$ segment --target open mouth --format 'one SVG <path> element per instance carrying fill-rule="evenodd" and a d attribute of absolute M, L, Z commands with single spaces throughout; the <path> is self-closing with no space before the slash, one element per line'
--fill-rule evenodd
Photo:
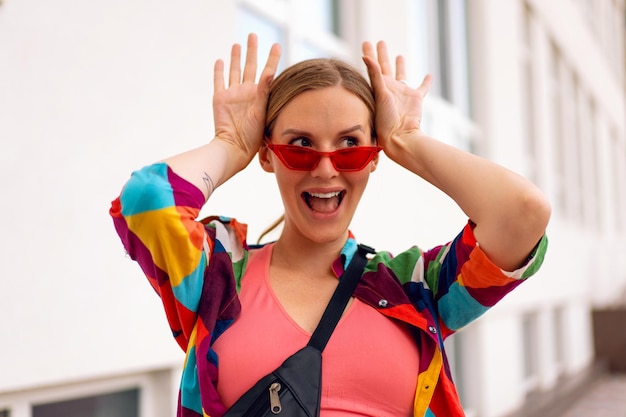
<path fill-rule="evenodd" d="M 304 192 L 302 195 L 305 202 L 312 211 L 320 213 L 332 213 L 339 207 L 345 195 L 345 191 L 335 191 L 337 192 L 319 193 L 314 193 Z"/>

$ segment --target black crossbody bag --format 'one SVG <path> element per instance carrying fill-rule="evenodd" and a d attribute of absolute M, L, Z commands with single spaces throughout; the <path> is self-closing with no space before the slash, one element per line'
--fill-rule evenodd
<path fill-rule="evenodd" d="M 375 251 L 364 245 L 359 245 L 358 249 L 341 279 L 319 323 L 307 345 L 286 359 L 281 366 L 261 379 L 241 397 L 226 413 L 224 417 L 268 417 L 279 415 L 290 417 L 320 417 L 322 352 L 331 336 L 361 276 L 367 261 L 366 255 Z"/>

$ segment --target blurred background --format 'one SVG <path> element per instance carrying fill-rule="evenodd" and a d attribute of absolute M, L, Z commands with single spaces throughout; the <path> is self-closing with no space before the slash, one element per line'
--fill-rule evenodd
<path fill-rule="evenodd" d="M 412 84 L 416 86 L 427 72 L 436 80 L 425 104 L 424 130 L 437 138 L 507 166 L 531 179 L 547 193 L 553 205 L 548 256 L 541 271 L 481 318 L 448 341 L 453 370 L 468 417 L 498 417 L 527 414 L 554 398 L 570 398 L 600 372 L 626 372 L 626 189 L 625 0 L 147 0 L 92 2 L 77 0 L 0 0 L 0 216 L 3 220 L 0 241 L 0 417 L 173 417 L 183 356 L 169 332 L 160 304 L 138 267 L 125 254 L 108 214 L 110 205 L 133 170 L 212 139 L 212 82 L 214 60 L 228 57 L 232 42 L 244 43 L 249 31 L 259 34 L 263 61 L 272 42 L 281 42 L 284 51 L 281 68 L 308 57 L 338 56 L 362 69 L 360 42 L 386 40 L 393 54 L 405 54 Z M 452 239 L 467 219 L 446 196 L 382 157 L 351 228 L 360 241 L 396 253 L 416 243 L 425 249 Z M 227 214 L 249 224 L 251 242 L 283 212 L 274 180 L 253 161 L 248 169 L 217 190 L 202 214 Z"/>

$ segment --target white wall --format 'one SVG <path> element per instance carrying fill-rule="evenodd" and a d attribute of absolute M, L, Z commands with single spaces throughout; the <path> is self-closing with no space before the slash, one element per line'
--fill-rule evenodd
<path fill-rule="evenodd" d="M 537 380 L 532 389 L 548 390 L 556 385 L 559 376 L 576 374 L 591 364 L 594 355 L 590 312 L 592 307 L 606 305 L 614 300 L 626 285 L 626 269 L 619 253 L 626 242 L 624 231 L 616 231 L 610 220 L 614 203 L 608 188 L 613 180 L 602 164 L 608 164 L 606 126 L 615 126 L 623 141 L 625 104 L 622 83 L 608 68 L 582 15 L 572 2 L 555 0 L 550 2 L 530 1 L 535 20 L 531 26 L 534 47 L 530 56 L 535 78 L 533 111 L 538 158 L 535 168 L 539 184 L 554 202 L 554 137 L 550 117 L 554 107 L 550 97 L 549 61 L 550 38 L 554 41 L 573 70 L 578 73 L 581 85 L 595 100 L 599 116 L 598 143 L 592 143 L 590 137 L 585 136 L 586 146 L 598 147 L 600 157 L 597 162 L 605 176 L 601 181 L 605 188 L 598 194 L 605 200 L 593 201 L 601 209 L 604 222 L 600 229 L 574 223 L 555 207 L 548 232 L 550 242 L 548 256 L 540 272 L 502 301 L 467 331 L 479 346 L 474 352 L 481 367 L 479 388 L 472 388 L 479 399 L 476 410 L 480 417 L 502 416 L 523 405 L 528 387 L 523 374 L 522 318 L 527 314 L 534 314 L 538 334 L 532 346 L 537 351 Z M 530 174 L 523 146 L 522 98 L 520 94 L 523 77 L 520 58 L 522 54 L 521 24 L 522 2 L 515 0 L 477 0 L 471 2 L 471 29 L 474 55 L 472 61 L 474 111 L 484 139 L 481 150 L 491 158 L 526 175 Z M 561 328 L 557 328 L 555 318 L 559 311 L 563 314 Z M 557 352 L 557 337 L 563 337 L 562 352 Z"/>
<path fill-rule="evenodd" d="M 8 0 L 0 8 L 0 171 L 2 178 L 0 212 L 4 221 L 0 257 L 4 278 L 0 282 L 0 330 L 4 336 L 0 357 L 0 391 L 163 366 L 183 359 L 170 337 L 158 300 L 140 274 L 138 267 L 125 257 L 107 211 L 132 169 L 197 144 L 210 135 L 212 61 L 225 51 L 224 43 L 213 40 L 232 36 L 229 25 L 216 26 L 215 22 L 232 20 L 223 6 L 224 20 L 215 18 L 216 2 L 194 1 L 183 5 L 167 0 L 91 2 L 74 1 Z"/>

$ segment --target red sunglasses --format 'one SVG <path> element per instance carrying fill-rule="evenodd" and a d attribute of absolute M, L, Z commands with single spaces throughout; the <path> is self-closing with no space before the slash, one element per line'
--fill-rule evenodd
<path fill-rule="evenodd" d="M 359 171 L 365 168 L 369 162 L 371 162 L 382 149 L 382 147 L 376 146 L 369 147 L 363 146 L 348 147 L 331 152 L 321 152 L 307 147 L 291 145 L 279 145 L 267 143 L 268 148 L 274 152 L 287 168 L 300 171 L 310 171 L 315 169 L 318 165 L 322 157 L 329 157 L 335 169 L 342 172 Z"/>

